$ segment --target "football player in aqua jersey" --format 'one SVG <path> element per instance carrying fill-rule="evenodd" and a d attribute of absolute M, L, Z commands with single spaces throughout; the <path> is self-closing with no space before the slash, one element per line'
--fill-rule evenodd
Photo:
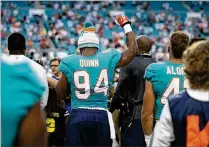
<path fill-rule="evenodd" d="M 183 57 L 183 61 L 185 65 L 184 71 L 185 73 L 185 78 L 188 79 L 189 88 L 183 91 L 176 95 L 169 97 L 167 102 L 163 108 L 159 123 L 155 128 L 156 134 L 153 139 L 153 146 L 180 146 L 195 147 L 199 146 L 203 147 L 209 147 L 209 40 L 205 40 L 202 38 L 193 40 L 193 44 L 184 52 Z"/>
<path fill-rule="evenodd" d="M 150 138 L 153 131 L 154 124 L 159 120 L 161 113 L 162 110 L 165 103 L 170 95 L 179 93 L 179 92 L 185 88 L 187 88 L 187 82 L 185 82 L 184 73 L 183 71 L 184 65 L 182 62 L 182 57 L 183 51 L 187 48 L 189 40 L 189 36 L 185 33 L 181 31 L 177 31 L 177 32 L 172 33 L 170 37 L 170 44 L 168 48 L 169 52 L 169 61 L 168 61 L 157 63 L 150 64 L 147 68 L 145 72 L 146 85 L 145 86 L 144 101 L 142 109 L 142 124 L 144 132 L 146 136 L 145 137 L 146 142 L 149 144 L 149 138 Z"/>
<path fill-rule="evenodd" d="M 43 113 L 41 109 L 40 101 L 42 96 L 45 91 L 45 85 L 39 79 L 39 78 L 28 63 L 23 60 L 13 60 L 7 55 L 3 54 L 0 56 L 1 68 L 2 73 L 1 76 L 1 111 L 1 147 L 24 146 L 47 146 L 47 135 L 45 123 L 45 118 Z M 20 35 L 13 37 L 15 41 L 12 45 L 16 44 L 19 48 L 22 41 Z"/>
<path fill-rule="evenodd" d="M 67 135 L 66 139 L 67 143 L 67 146 L 112 146 L 112 140 L 110 139 L 115 139 L 115 135 L 114 128 L 112 120 L 111 115 L 107 110 L 107 104 L 108 94 L 109 88 L 112 83 L 114 75 L 114 70 L 118 67 L 124 66 L 131 62 L 135 56 L 137 52 L 137 46 L 134 34 L 131 28 L 129 19 L 125 16 L 117 16 L 116 19 L 116 23 L 123 27 L 126 34 L 127 40 L 127 47 L 129 48 L 122 53 L 119 53 L 116 49 L 112 48 L 101 51 L 98 51 L 99 47 L 99 40 L 96 34 L 96 30 L 91 22 L 85 22 L 83 30 L 78 40 L 78 48 L 80 49 L 81 55 L 72 55 L 67 57 L 62 60 L 60 64 L 59 69 L 63 74 L 56 88 L 57 94 L 59 98 L 63 99 L 71 94 L 71 98 L 72 110 L 70 121 L 68 123 Z"/>

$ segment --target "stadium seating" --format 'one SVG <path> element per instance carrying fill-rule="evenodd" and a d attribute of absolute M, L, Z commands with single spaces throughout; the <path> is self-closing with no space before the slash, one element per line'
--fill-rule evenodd
<path fill-rule="evenodd" d="M 113 18 L 109 16 L 109 12 L 112 10 L 124 11 L 126 15 L 133 19 L 132 27 L 136 35 L 144 34 L 150 36 L 156 43 L 153 49 L 153 54 L 158 51 L 159 46 L 166 50 L 166 38 L 170 33 L 172 31 L 179 29 L 183 29 L 191 27 L 190 29 L 191 33 L 196 32 L 195 35 L 202 36 L 208 36 L 209 32 L 204 29 L 202 30 L 195 28 L 201 24 L 203 20 L 189 20 L 195 22 L 197 25 L 191 24 L 186 26 L 188 19 L 186 18 L 189 6 L 193 11 L 199 12 L 201 10 L 208 14 L 208 10 L 209 2 L 204 2 L 201 4 L 197 2 L 186 2 L 184 3 L 175 1 L 173 2 L 157 2 L 153 1 L 147 2 L 133 2 L 129 1 L 125 2 L 72 2 L 62 1 L 64 2 L 49 2 L 45 1 L 39 2 L 15 1 L 9 2 L 3 0 L 1 13 L 2 17 L 2 25 L 4 29 L 0 28 L 3 34 L 1 47 L 3 50 L 6 46 L 6 38 L 10 32 L 16 31 L 14 28 L 18 26 L 18 30 L 25 35 L 27 39 L 33 41 L 31 48 L 41 51 L 43 47 L 49 49 L 54 48 L 64 50 L 70 54 L 75 53 L 76 51 L 76 41 L 80 32 L 79 25 L 83 23 L 88 18 L 96 24 L 101 24 L 97 27 L 100 38 L 108 42 L 101 48 L 106 48 L 110 46 L 110 39 L 112 39 L 115 44 L 120 44 L 124 49 L 123 45 L 125 41 L 125 38 L 123 34 L 119 35 L 114 35 L 114 33 L 124 33 L 121 28 L 114 25 Z M 40 17 L 37 16 L 29 17 L 29 10 L 32 8 L 39 8 L 44 9 L 46 16 Z M 44 39 L 50 42 L 46 45 L 41 45 Z M 13 13 L 18 10 L 18 15 Z M 208 18 L 202 18 L 204 19 L 208 22 Z M 186 4 L 188 7 L 185 7 Z"/>

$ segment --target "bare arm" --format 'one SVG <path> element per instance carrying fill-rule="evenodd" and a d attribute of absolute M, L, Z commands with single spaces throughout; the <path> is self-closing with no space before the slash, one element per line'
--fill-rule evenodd
<path fill-rule="evenodd" d="M 109 97 L 108 95 L 108 100 L 110 100 L 114 95 L 114 91 L 115 91 L 113 86 L 111 86 L 110 88 Z"/>
<path fill-rule="evenodd" d="M 126 65 L 131 62 L 134 57 L 136 56 L 138 48 L 135 38 L 135 37 L 130 25 L 131 23 L 128 18 L 129 17 L 123 16 L 125 15 L 121 15 L 116 17 L 116 23 L 122 27 L 123 27 L 126 34 L 126 41 L 127 47 L 128 49 L 122 53 L 120 60 L 117 65 L 116 68 L 118 67 L 122 67 Z"/>
<path fill-rule="evenodd" d="M 58 83 L 57 82 L 56 91 L 58 98 L 63 99 L 65 99 L 68 95 L 69 97 L 70 91 L 69 93 L 68 82 L 66 75 L 64 74 L 62 74 L 62 76 Z"/>
<path fill-rule="evenodd" d="M 28 114 L 23 121 L 20 127 L 19 133 L 18 136 L 18 140 L 19 146 L 47 146 L 47 142 L 48 138 L 47 134 L 45 121 L 45 117 L 43 113 L 40 108 L 40 104 L 38 101 L 38 103 L 34 105 L 31 109 Z"/>
<path fill-rule="evenodd" d="M 117 67 L 121 67 L 125 66 L 131 62 L 132 60 L 136 55 L 138 51 L 138 47 L 136 43 L 134 33 L 132 32 L 128 32 L 127 34 L 126 32 L 126 37 L 127 39 L 126 44 L 127 42 L 127 47 L 128 49 L 123 52 L 121 56 L 120 60 L 116 67 L 119 68 Z"/>
<path fill-rule="evenodd" d="M 156 146 L 162 146 L 160 147 L 165 146 L 163 147 L 167 146 L 171 146 L 171 141 L 172 143 L 175 139 L 175 137 L 174 132 L 172 119 L 169 105 L 169 102 L 167 102 L 163 108 L 161 115 L 160 120 L 156 126 L 155 129 L 156 135 L 154 135 L 153 140 L 153 144 L 151 145 Z"/>
<path fill-rule="evenodd" d="M 142 124 L 143 130 L 145 135 L 151 135 L 153 130 L 154 114 L 155 98 L 155 97 L 153 89 L 152 84 L 151 82 L 146 80 L 145 91 L 144 95 L 144 99 L 142 109 Z"/>

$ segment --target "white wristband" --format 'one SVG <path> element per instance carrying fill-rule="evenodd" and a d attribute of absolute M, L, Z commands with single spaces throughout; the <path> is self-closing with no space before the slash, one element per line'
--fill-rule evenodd
<path fill-rule="evenodd" d="M 130 25 L 131 24 L 127 24 L 123 26 L 125 33 L 132 32 L 132 29 Z"/>

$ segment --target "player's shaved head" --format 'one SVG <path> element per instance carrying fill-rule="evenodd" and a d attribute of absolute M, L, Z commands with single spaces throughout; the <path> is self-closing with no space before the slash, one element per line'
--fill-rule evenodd
<path fill-rule="evenodd" d="M 148 53 L 151 49 L 152 45 L 152 41 L 151 40 L 148 36 L 144 35 L 140 35 L 142 36 L 138 36 L 136 39 L 137 44 L 140 52 L 143 52 Z"/>
<path fill-rule="evenodd" d="M 24 54 L 24 53 L 26 49 L 26 42 L 25 38 L 22 34 L 15 32 L 16 33 L 12 33 L 8 38 L 8 49 L 11 55 L 12 54 Z"/>

